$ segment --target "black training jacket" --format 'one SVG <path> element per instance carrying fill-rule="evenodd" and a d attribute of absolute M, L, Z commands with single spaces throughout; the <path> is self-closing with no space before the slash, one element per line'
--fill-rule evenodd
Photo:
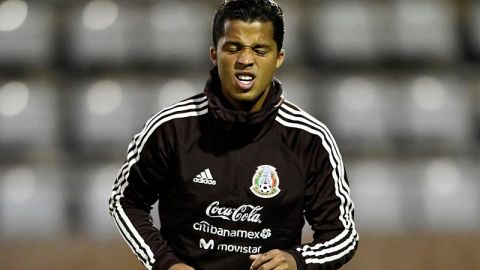
<path fill-rule="evenodd" d="M 248 270 L 251 264 L 248 255 L 281 249 L 295 256 L 298 269 L 336 269 L 350 260 L 357 248 L 358 237 L 353 219 L 354 208 L 341 155 L 332 135 L 325 125 L 283 98 L 280 82 L 274 79 L 262 110 L 254 113 L 236 111 L 227 106 L 220 94 L 218 72 L 214 67 L 204 92 L 166 108 L 149 119 L 140 133 L 136 135 L 129 146 L 127 159 L 121 168 L 114 184 L 109 203 L 111 214 L 124 239 L 147 269 L 166 270 L 175 263 L 183 262 L 199 270 Z M 314 242 L 302 244 L 300 240 L 305 217 L 314 232 Z M 151 207 L 157 200 L 160 217 L 161 229 L 156 228 L 150 215 Z"/>

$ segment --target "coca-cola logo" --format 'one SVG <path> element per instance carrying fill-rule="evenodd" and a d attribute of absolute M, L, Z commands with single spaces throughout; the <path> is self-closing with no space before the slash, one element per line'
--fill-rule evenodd
<path fill-rule="evenodd" d="M 263 207 L 250 205 L 246 204 L 247 205 L 242 205 L 238 207 L 224 207 L 220 206 L 220 201 L 214 201 L 207 207 L 206 211 L 206 215 L 213 218 L 223 218 L 221 219 L 237 222 L 244 222 L 261 223 L 260 215 L 259 211 L 263 209 Z"/>

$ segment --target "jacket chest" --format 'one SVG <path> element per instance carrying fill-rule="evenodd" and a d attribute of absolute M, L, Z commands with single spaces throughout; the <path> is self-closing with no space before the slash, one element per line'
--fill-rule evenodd
<path fill-rule="evenodd" d="M 299 167 L 289 151 L 273 138 L 266 138 L 258 142 L 238 147 L 229 145 L 225 142 L 219 141 L 215 144 L 203 144 L 199 141 L 179 147 L 177 151 L 175 165 L 172 169 L 175 181 L 176 193 L 198 203 L 207 204 L 217 201 L 229 204 L 235 204 L 248 202 L 264 205 L 279 205 L 298 204 L 298 201 L 303 199 L 305 177 L 300 166 Z"/>

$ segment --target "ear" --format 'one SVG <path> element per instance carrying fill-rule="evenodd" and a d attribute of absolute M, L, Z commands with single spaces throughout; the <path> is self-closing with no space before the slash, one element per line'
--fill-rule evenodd
<path fill-rule="evenodd" d="M 217 51 L 215 47 L 213 46 L 211 47 L 210 48 L 210 58 L 213 64 L 216 65 L 217 65 Z"/>
<path fill-rule="evenodd" d="M 279 69 L 282 65 L 284 61 L 286 53 L 285 50 L 282 49 L 278 54 L 276 64 L 276 68 Z"/>

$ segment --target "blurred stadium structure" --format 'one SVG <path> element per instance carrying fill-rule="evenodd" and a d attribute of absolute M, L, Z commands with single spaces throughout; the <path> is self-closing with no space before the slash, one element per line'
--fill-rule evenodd
<path fill-rule="evenodd" d="M 345 159 L 356 209 L 356 219 L 361 238 L 359 253 L 346 269 L 480 269 L 480 19 L 480 0 L 363 0 L 279 1 L 285 9 L 287 59 L 278 76 L 285 86 L 287 98 L 300 105 L 327 124 L 336 137 Z M 117 171 L 124 159 L 128 143 L 149 116 L 165 106 L 201 91 L 210 67 L 208 52 L 211 42 L 210 23 L 218 1 L 146 1 L 114 1 L 110 0 L 72 1 L 51 0 L 45 1 L 0 0 L 0 161 L 0 269 L 141 269 L 123 243 L 107 212 L 107 199 Z"/>

